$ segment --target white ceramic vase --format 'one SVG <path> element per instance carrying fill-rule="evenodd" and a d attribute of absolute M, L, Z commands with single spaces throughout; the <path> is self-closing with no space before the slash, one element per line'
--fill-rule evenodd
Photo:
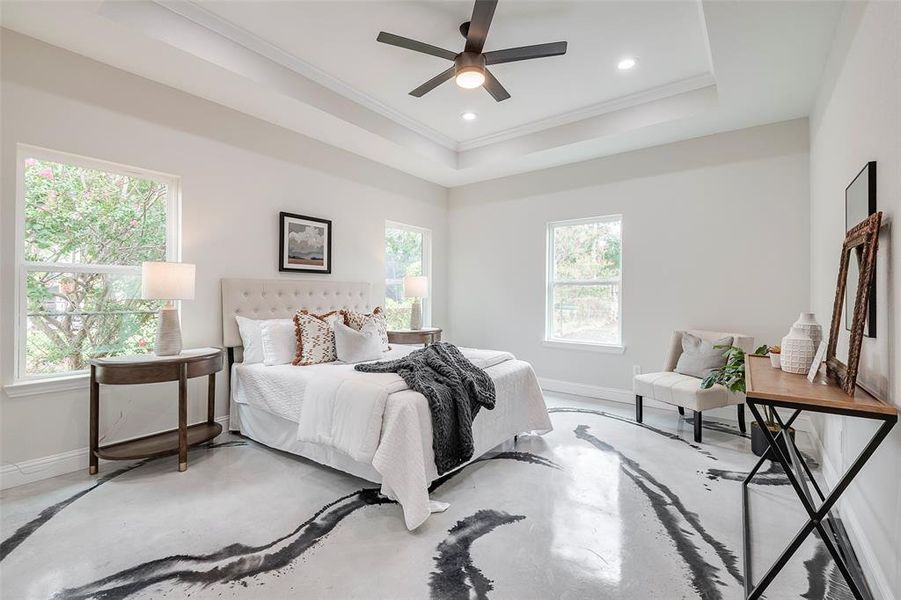
<path fill-rule="evenodd" d="M 800 313 L 799 319 L 791 326 L 797 328 L 805 332 L 812 339 L 814 346 L 814 352 L 818 347 L 823 338 L 823 333 L 822 326 L 816 321 L 814 313 Z"/>
<path fill-rule="evenodd" d="M 804 330 L 793 326 L 788 335 L 782 339 L 780 361 L 781 359 L 781 367 L 784 372 L 799 374 L 806 374 L 809 370 L 815 354 L 816 348 L 811 338 Z"/>

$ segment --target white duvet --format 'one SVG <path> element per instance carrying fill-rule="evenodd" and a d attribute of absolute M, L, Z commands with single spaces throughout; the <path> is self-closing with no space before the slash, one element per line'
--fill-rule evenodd
<path fill-rule="evenodd" d="M 389 395 L 409 388 L 402 378 L 394 373 L 362 373 L 350 368 L 321 370 L 308 380 L 299 417 L 297 440 L 328 445 L 343 452 L 355 460 L 367 463 L 372 462 L 379 444 L 385 410 Z M 513 359 L 513 355 L 508 352 L 460 348 L 464 356 L 477 367 L 486 369 Z"/>
<path fill-rule="evenodd" d="M 405 524 L 410 531 L 425 522 L 435 505 L 428 497 L 428 485 L 438 477 L 432 446 L 431 414 L 426 398 L 410 388 L 394 373 L 376 374 L 355 372 L 352 364 L 336 363 L 299 367 L 288 365 L 265 367 L 259 365 L 237 366 L 232 393 L 234 400 L 297 423 L 297 439 L 307 447 L 332 448 L 361 464 L 370 465 L 380 476 L 383 494 L 399 502 L 403 510 Z M 505 352 L 460 348 L 469 360 L 486 371 L 495 384 L 497 399 L 494 410 L 481 410 L 472 424 L 477 457 L 519 433 L 530 432 L 545 433 L 552 428 L 537 379 L 530 365 Z M 396 359 L 418 348 L 395 345 L 381 360 Z"/>

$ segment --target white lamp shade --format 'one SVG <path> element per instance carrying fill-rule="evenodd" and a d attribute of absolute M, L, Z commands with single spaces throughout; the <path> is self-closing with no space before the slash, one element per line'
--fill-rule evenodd
<path fill-rule="evenodd" d="M 156 262 L 143 262 L 142 267 L 142 298 L 147 299 L 176 300 L 190 300 L 194 299 L 195 277 L 195 265 L 184 263 Z"/>
<path fill-rule="evenodd" d="M 414 276 L 412 277 L 405 277 L 403 282 L 404 284 L 404 296 L 408 298 L 428 298 L 428 278 L 424 276 Z"/>

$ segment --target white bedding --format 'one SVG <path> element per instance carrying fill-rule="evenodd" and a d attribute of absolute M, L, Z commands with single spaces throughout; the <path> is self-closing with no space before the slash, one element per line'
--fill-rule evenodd
<path fill-rule="evenodd" d="M 295 422 L 299 421 L 302 403 L 308 383 L 318 375 L 323 375 L 331 379 L 330 373 L 337 371 L 344 372 L 353 369 L 353 365 L 335 362 L 300 367 L 289 364 L 266 366 L 261 363 L 255 364 L 235 364 L 232 378 L 231 393 L 234 402 L 251 405 L 256 408 Z M 380 360 L 390 360 L 402 357 L 417 349 L 417 346 L 401 345 L 393 345 L 391 350 L 384 353 Z"/>
<path fill-rule="evenodd" d="M 354 365 L 344 365 L 333 369 L 321 369 L 309 379 L 305 388 L 300 414 L 297 440 L 327 445 L 345 453 L 355 460 L 363 462 L 372 462 L 379 444 L 385 410 L 389 397 L 393 394 L 410 388 L 397 373 L 364 373 L 354 370 Z M 513 359 L 513 355 L 507 352 L 459 348 L 464 356 L 477 367 L 486 369 Z"/>
<path fill-rule="evenodd" d="M 291 366 L 235 365 L 232 380 L 232 400 L 297 424 L 298 446 L 287 447 L 284 440 L 270 445 L 298 453 L 337 468 L 343 466 L 322 460 L 321 448 L 328 448 L 330 455 L 335 451 L 362 465 L 371 466 L 380 476 L 383 494 L 397 500 L 403 508 L 406 526 L 411 530 L 422 524 L 431 512 L 427 486 L 438 477 L 432 447 L 431 417 L 426 398 L 409 389 L 397 374 L 365 374 L 354 371 L 352 364 L 330 363 L 321 365 L 298 367 Z M 552 429 L 537 380 L 529 364 L 515 359 L 507 353 L 461 349 L 476 364 L 484 368 L 495 383 L 498 398 L 494 411 L 481 410 L 473 424 L 473 434 L 476 447 L 475 458 L 519 433 L 530 431 L 543 433 Z M 382 360 L 402 357 L 418 347 L 395 345 Z"/>

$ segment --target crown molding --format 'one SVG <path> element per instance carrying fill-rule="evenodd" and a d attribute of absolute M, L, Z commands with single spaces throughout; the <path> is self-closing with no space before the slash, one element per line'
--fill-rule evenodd
<path fill-rule="evenodd" d="M 457 151 L 457 142 L 451 138 L 428 126 L 388 106 L 371 96 L 354 88 L 337 78 L 256 35 L 221 18 L 200 5 L 194 0 L 151 0 L 156 4 L 286 68 L 323 86 L 374 112 L 383 116 L 449 150 Z"/>
<path fill-rule="evenodd" d="M 594 104 L 564 113 L 503 130 L 495 133 L 458 143 L 456 147 L 458 153 L 497 143 L 590 118 L 708 87 L 717 85 L 715 79 L 709 72 L 632 94 Z"/>

